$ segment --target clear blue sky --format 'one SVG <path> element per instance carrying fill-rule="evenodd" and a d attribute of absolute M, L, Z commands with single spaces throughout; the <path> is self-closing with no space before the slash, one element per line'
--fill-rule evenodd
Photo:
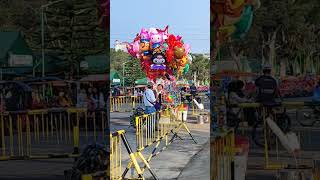
<path fill-rule="evenodd" d="M 110 18 L 110 44 L 113 48 L 115 40 L 131 42 L 142 27 L 149 28 L 154 27 L 163 29 L 166 25 L 169 25 L 169 33 L 182 36 L 185 43 L 189 43 L 191 46 L 191 52 L 196 53 L 209 53 L 210 47 L 210 0 L 130 0 L 111 0 Z"/>

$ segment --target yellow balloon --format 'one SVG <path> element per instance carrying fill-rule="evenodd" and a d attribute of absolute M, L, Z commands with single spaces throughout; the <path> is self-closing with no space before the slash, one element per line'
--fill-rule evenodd
<path fill-rule="evenodd" d="M 230 7 L 230 9 L 236 9 L 243 5 L 245 2 L 245 0 L 227 0 L 227 3 Z"/>
<path fill-rule="evenodd" d="M 223 21 L 223 25 L 226 26 L 233 25 L 238 22 L 239 22 L 242 16 L 237 17 L 233 17 L 226 15 L 224 15 Z"/>
<path fill-rule="evenodd" d="M 224 26 L 219 28 L 219 34 L 224 37 L 228 37 L 230 36 L 236 31 L 236 27 L 233 25 L 229 25 L 231 26 Z"/>
<path fill-rule="evenodd" d="M 187 58 L 185 57 L 184 56 L 181 60 L 181 66 L 185 66 L 187 62 Z"/>

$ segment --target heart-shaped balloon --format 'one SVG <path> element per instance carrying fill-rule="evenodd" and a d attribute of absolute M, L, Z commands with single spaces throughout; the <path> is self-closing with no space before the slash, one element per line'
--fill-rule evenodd
<path fill-rule="evenodd" d="M 189 54 L 190 50 L 190 45 L 188 44 L 184 44 L 185 52 L 185 54 Z"/>

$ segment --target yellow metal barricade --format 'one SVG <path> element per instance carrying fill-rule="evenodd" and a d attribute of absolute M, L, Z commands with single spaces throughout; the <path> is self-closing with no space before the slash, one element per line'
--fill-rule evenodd
<path fill-rule="evenodd" d="M 125 179 L 125 177 L 129 169 L 134 168 L 134 169 L 136 173 L 137 177 L 131 177 L 134 179 L 140 179 L 144 180 L 145 178 L 144 179 L 143 171 L 138 161 L 138 157 L 141 161 L 141 162 L 144 166 L 144 168 L 147 168 L 153 177 L 153 178 L 157 180 L 158 178 L 150 167 L 149 163 L 147 161 L 143 156 L 141 152 L 133 152 L 129 143 L 127 139 L 126 140 L 125 132 L 124 130 L 120 130 L 110 135 L 110 140 L 111 144 L 110 149 L 110 175 L 111 175 L 110 179 L 115 180 Z M 121 139 L 129 156 L 130 160 L 126 168 L 122 174 L 122 163 L 121 144 L 120 139 Z"/>
<path fill-rule="evenodd" d="M 79 149 L 85 147 L 88 143 L 99 142 L 104 142 L 105 138 L 105 134 L 104 132 L 107 127 L 106 118 L 106 111 L 102 110 L 97 110 L 93 112 L 89 113 L 86 108 L 52 108 L 48 109 L 43 109 L 23 111 L 2 112 L 0 115 L 0 160 L 27 159 L 58 158 L 79 156 Z"/>
<path fill-rule="evenodd" d="M 133 111 L 133 109 L 139 106 L 143 105 L 142 96 L 117 96 L 115 97 L 110 97 L 110 112 L 129 112 Z"/>
<path fill-rule="evenodd" d="M 110 97 L 110 112 L 121 112 L 122 110 L 122 106 L 124 103 L 125 98 L 124 100 L 124 98 L 120 96 L 115 96 L 117 97 Z"/>
<path fill-rule="evenodd" d="M 122 133 L 121 131 L 117 131 L 119 132 L 117 133 L 110 134 L 110 179 L 113 180 L 118 180 L 122 178 L 122 156 L 121 151 L 122 149 L 121 144 L 121 140 L 120 133 Z"/>
<path fill-rule="evenodd" d="M 147 147 L 162 140 L 163 139 L 167 139 L 170 132 L 173 133 L 173 137 L 171 138 L 170 142 L 175 138 L 176 138 L 181 128 L 184 128 L 189 134 L 194 141 L 195 142 L 188 127 L 182 119 L 178 119 L 177 116 L 178 111 L 172 111 L 171 109 L 167 109 L 167 110 L 162 111 L 144 115 L 142 116 L 137 116 L 136 119 L 136 136 L 137 150 L 141 151 L 142 150 Z"/>
<path fill-rule="evenodd" d="M 313 173 L 312 171 L 313 175 L 313 180 L 320 180 L 320 160 L 318 159 L 316 160 L 314 160 L 313 163 Z"/>
<path fill-rule="evenodd" d="M 132 109 L 136 109 L 135 108 L 143 105 L 143 96 L 131 96 L 131 105 Z"/>
<path fill-rule="evenodd" d="M 215 137 L 211 140 L 211 154 L 210 152 L 211 158 L 211 180 L 233 180 L 234 178 L 234 166 L 235 148 L 235 144 L 234 135 L 233 131 L 229 131 L 219 136 Z"/>
<path fill-rule="evenodd" d="M 185 129 L 189 134 L 193 141 L 196 142 L 186 124 L 183 120 L 183 115 L 179 116 L 181 117 L 179 120 L 177 113 L 180 112 L 175 109 L 167 109 L 162 111 L 144 115 L 135 118 L 136 130 L 136 150 L 134 151 L 132 150 L 130 145 L 126 138 L 124 129 L 111 134 L 110 137 L 110 165 L 111 179 L 125 179 L 127 174 L 130 169 L 134 169 L 135 174 L 131 174 L 136 178 L 132 177 L 130 178 L 137 179 L 144 179 L 144 172 L 147 168 L 151 174 L 154 179 L 158 179 L 156 175 L 152 170 L 149 164 L 150 160 L 168 147 L 168 145 L 172 143 L 174 139 L 178 137 L 182 139 L 178 134 L 181 129 Z M 129 162 L 122 173 L 122 160 L 121 144 L 120 139 L 121 139 L 126 150 L 129 155 Z M 146 158 L 142 155 L 142 151 L 147 148 L 153 148 L 151 153 Z M 165 142 L 161 149 L 157 150 L 161 142 Z M 138 163 L 138 159 L 140 159 L 141 163 Z M 171 139 L 169 141 L 169 134 L 170 136 Z"/>
<path fill-rule="evenodd" d="M 78 141 L 77 132 L 75 132 L 70 136 L 73 136 L 73 141 L 68 141 L 68 137 L 62 133 L 67 130 L 67 128 L 65 119 L 59 116 L 49 116 L 48 110 L 43 110 L 21 111 L 14 111 L 1 114 L 1 134 L 2 146 L 1 160 L 22 159 L 39 159 L 44 158 L 67 157 L 75 157 L 71 154 L 73 148 L 80 147 L 75 143 Z"/>
<path fill-rule="evenodd" d="M 73 153 L 76 154 L 80 153 L 79 152 L 79 148 L 80 130 L 80 119 L 82 114 L 83 116 L 85 129 L 86 131 L 86 137 L 88 136 L 87 131 L 87 126 L 88 124 L 87 119 L 88 121 L 87 114 L 87 108 L 67 108 L 66 111 L 68 115 L 67 114 L 68 120 L 68 124 L 72 124 L 72 126 L 74 141 L 73 140 L 75 147 L 74 145 L 74 149 Z M 74 118 L 72 122 L 72 115 L 75 115 L 75 120 Z"/>
<path fill-rule="evenodd" d="M 136 141 L 137 153 L 141 154 L 142 151 L 147 148 L 153 148 L 152 153 L 145 159 L 148 164 L 152 158 L 156 156 L 163 151 L 172 143 L 175 138 L 179 138 L 182 139 L 178 134 L 182 128 L 186 130 L 190 136 L 192 140 L 196 143 L 196 142 L 186 124 L 182 119 L 177 119 L 178 115 L 177 114 L 179 111 L 171 109 L 167 109 L 162 111 L 144 115 L 136 117 Z M 160 144 L 164 141 L 163 147 L 159 150 Z M 145 166 L 141 169 L 143 173 L 145 169 L 149 167 Z M 129 171 L 130 166 L 128 166 L 124 173 Z M 172 135 L 169 140 L 170 132 Z"/>
<path fill-rule="evenodd" d="M 86 141 L 91 141 L 93 140 L 95 142 L 102 140 L 103 141 L 105 140 L 105 136 L 103 134 L 99 133 L 99 131 L 102 132 L 106 129 L 108 129 L 107 114 L 106 110 L 102 109 L 98 110 L 92 111 L 87 111 L 87 116 L 86 114 L 87 120 L 84 120 L 84 125 L 85 135 Z M 92 137 L 94 138 L 90 138 L 92 139 L 89 138 Z"/>

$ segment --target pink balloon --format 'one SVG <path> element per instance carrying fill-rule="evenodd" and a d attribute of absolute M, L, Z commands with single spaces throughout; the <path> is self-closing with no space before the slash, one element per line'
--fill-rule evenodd
<path fill-rule="evenodd" d="M 158 33 L 162 35 L 162 38 L 164 41 L 168 38 L 169 34 L 168 30 L 169 26 L 167 25 L 163 30 L 161 29 L 157 29 Z"/>
<path fill-rule="evenodd" d="M 183 36 L 177 35 L 176 38 L 177 41 L 181 41 L 182 37 Z"/>
<path fill-rule="evenodd" d="M 126 47 L 128 52 L 130 55 L 135 56 L 135 54 L 133 50 L 133 43 L 127 43 Z"/>
<path fill-rule="evenodd" d="M 150 30 L 148 31 L 149 35 L 152 33 L 158 33 L 157 29 L 153 27 L 148 29 Z"/>
<path fill-rule="evenodd" d="M 139 41 L 135 41 L 133 44 L 133 50 L 135 53 L 139 53 Z"/>
<path fill-rule="evenodd" d="M 189 54 L 190 50 L 190 45 L 188 44 L 184 44 L 185 52 L 187 54 Z"/>
<path fill-rule="evenodd" d="M 144 28 L 142 28 L 140 32 L 140 38 L 146 40 L 150 40 L 150 36 L 148 30 Z"/>
<path fill-rule="evenodd" d="M 139 49 L 139 43 L 140 42 L 136 41 L 132 43 L 127 43 L 127 45 L 126 45 L 128 53 L 134 57 L 139 58 L 140 58 Z"/>

